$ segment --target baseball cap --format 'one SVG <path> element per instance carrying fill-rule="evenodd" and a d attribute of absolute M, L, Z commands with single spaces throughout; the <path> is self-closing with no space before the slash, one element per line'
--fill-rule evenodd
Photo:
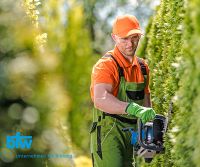
<path fill-rule="evenodd" d="M 119 16 L 117 17 L 114 22 L 113 26 L 112 33 L 122 38 L 126 37 L 133 34 L 142 34 L 142 31 L 141 31 L 139 23 L 136 17 L 135 16 L 126 14 L 127 15 Z"/>

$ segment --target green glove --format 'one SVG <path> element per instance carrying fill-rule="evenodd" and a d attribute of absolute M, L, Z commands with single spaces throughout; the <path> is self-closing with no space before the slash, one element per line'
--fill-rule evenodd
<path fill-rule="evenodd" d="M 142 123 L 145 123 L 153 119 L 154 118 L 156 114 L 154 110 L 151 108 L 144 107 L 137 104 L 133 102 L 129 104 L 126 108 L 125 112 L 131 115 L 133 115 L 141 119 Z"/>

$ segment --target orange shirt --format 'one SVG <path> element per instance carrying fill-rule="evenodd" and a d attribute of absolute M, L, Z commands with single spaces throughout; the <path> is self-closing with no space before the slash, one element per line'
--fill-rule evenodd
<path fill-rule="evenodd" d="M 94 66 L 92 71 L 91 80 L 90 92 L 92 100 L 94 95 L 93 89 L 95 84 L 101 83 L 105 83 L 112 84 L 113 89 L 112 90 L 112 94 L 116 97 L 118 92 L 119 86 L 119 74 L 117 66 L 113 59 L 110 57 L 104 57 L 100 59 L 99 59 L 97 63 Z M 109 51 L 117 61 L 124 71 L 124 76 L 126 81 L 139 83 L 144 81 L 144 79 L 143 75 L 141 71 L 140 65 L 137 60 L 136 56 L 134 56 L 133 61 L 131 64 L 121 53 L 116 46 L 113 51 Z M 144 61 L 145 67 L 146 65 L 147 77 L 147 83 L 145 89 L 145 94 L 150 93 L 149 84 L 149 70 L 148 66 Z"/>

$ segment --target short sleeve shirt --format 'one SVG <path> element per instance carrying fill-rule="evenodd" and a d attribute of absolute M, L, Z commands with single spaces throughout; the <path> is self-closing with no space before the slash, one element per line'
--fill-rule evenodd
<path fill-rule="evenodd" d="M 111 57 L 102 57 L 93 67 L 92 71 L 91 80 L 90 92 L 92 100 L 93 100 L 94 92 L 94 86 L 95 84 L 104 83 L 111 84 L 112 86 L 112 95 L 117 96 L 120 81 L 119 78 L 119 74 L 118 69 L 116 64 Z M 135 82 L 137 83 L 144 82 L 144 77 L 141 71 L 141 68 L 139 63 L 138 63 L 136 55 L 133 57 L 133 61 L 129 62 L 122 54 L 116 46 L 113 50 L 108 52 L 108 53 L 113 55 L 113 56 L 117 61 L 122 68 L 123 68 L 125 80 L 129 82 Z M 149 82 L 149 69 L 147 63 L 143 60 L 147 73 L 147 80 L 146 85 L 144 90 L 146 94 L 150 93 Z"/>

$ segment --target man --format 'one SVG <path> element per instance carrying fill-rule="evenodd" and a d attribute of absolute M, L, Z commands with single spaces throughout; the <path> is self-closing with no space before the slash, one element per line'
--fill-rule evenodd
<path fill-rule="evenodd" d="M 91 78 L 91 97 L 94 103 L 93 116 L 93 125 L 90 132 L 91 134 L 91 149 L 93 164 L 93 166 L 104 167 L 128 167 L 132 166 L 133 152 L 133 147 L 131 144 L 131 134 L 127 132 L 123 132 L 122 129 L 126 127 L 132 127 L 136 129 L 136 119 L 140 118 L 144 124 L 155 117 L 155 111 L 151 108 L 146 108 L 151 106 L 149 83 L 149 70 L 147 65 L 143 59 L 136 57 L 135 53 L 142 33 L 137 18 L 131 15 L 124 15 L 116 18 L 113 25 L 112 36 L 115 43 L 115 47 L 114 50 L 108 52 L 94 65 Z"/>

